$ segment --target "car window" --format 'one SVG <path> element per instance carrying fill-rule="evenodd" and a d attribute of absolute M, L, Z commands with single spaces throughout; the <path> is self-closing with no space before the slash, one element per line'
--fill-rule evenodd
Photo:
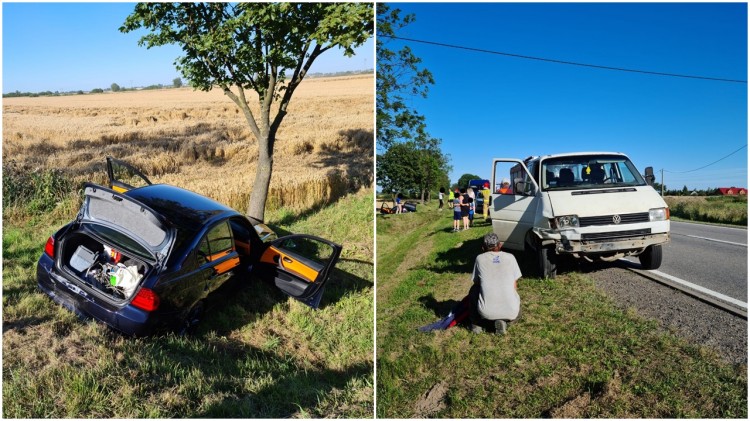
<path fill-rule="evenodd" d="M 223 222 L 212 228 L 202 239 L 198 247 L 197 259 L 199 265 L 215 260 L 225 255 L 234 248 L 233 243 L 231 230 L 227 222 Z"/>
<path fill-rule="evenodd" d="M 211 254 L 215 254 L 226 251 L 232 248 L 233 244 L 231 230 L 228 223 L 224 222 L 213 228 L 208 232 L 207 237 Z"/>
<path fill-rule="evenodd" d="M 278 247 L 286 252 L 313 264 L 313 267 L 325 265 L 332 255 L 334 251 L 330 245 L 311 239 L 303 237 L 294 237 L 283 241 Z"/>
<path fill-rule="evenodd" d="M 208 258 L 211 254 L 206 237 L 203 237 L 200 243 L 198 248 L 198 252 L 196 258 L 198 265 L 200 266 L 208 262 Z"/>

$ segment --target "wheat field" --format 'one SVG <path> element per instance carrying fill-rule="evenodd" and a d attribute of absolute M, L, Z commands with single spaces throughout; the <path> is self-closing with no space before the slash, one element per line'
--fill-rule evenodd
<path fill-rule="evenodd" d="M 168 183 L 192 190 L 215 199 L 241 211 L 245 211 L 254 179 L 257 156 L 257 144 L 242 113 L 231 100 L 218 90 L 207 92 L 195 91 L 191 88 L 181 88 L 52 97 L 3 98 L 3 163 L 13 162 L 24 169 L 58 169 L 77 181 L 106 182 L 105 159 L 108 155 L 129 162 L 144 171 L 154 183 Z M 350 191 L 372 187 L 374 143 L 374 79 L 372 75 L 307 79 L 300 85 L 290 103 L 287 115 L 279 130 L 274 150 L 274 165 L 267 205 L 269 209 L 287 208 L 302 210 L 331 201 Z M 257 95 L 249 98 L 253 112 L 257 115 Z"/>

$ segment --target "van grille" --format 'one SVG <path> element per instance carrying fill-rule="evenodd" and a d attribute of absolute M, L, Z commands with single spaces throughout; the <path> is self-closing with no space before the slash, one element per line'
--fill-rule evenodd
<path fill-rule="evenodd" d="M 615 215 L 606 215 L 604 216 L 583 217 L 579 218 L 579 227 L 608 225 L 615 225 L 614 220 Z M 623 214 L 617 215 L 621 218 L 619 224 L 629 224 L 634 223 L 649 222 L 649 212 L 643 212 L 641 213 Z"/>
<path fill-rule="evenodd" d="M 651 229 L 628 230 L 626 231 L 609 232 L 585 234 L 582 234 L 581 239 L 585 242 L 596 242 L 616 240 L 621 240 L 634 237 L 639 237 L 651 234 Z"/>

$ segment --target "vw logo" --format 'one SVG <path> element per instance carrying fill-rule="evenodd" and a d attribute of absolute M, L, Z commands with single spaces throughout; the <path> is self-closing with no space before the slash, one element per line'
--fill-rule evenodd
<path fill-rule="evenodd" d="M 612 218 L 613 223 L 615 224 L 619 224 L 621 222 L 621 218 L 620 215 L 614 215 Z"/>

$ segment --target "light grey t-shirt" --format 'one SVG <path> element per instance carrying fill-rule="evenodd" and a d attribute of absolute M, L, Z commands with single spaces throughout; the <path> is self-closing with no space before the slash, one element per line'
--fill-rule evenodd
<path fill-rule="evenodd" d="M 515 281 L 522 276 L 518 263 L 512 254 L 500 251 L 501 252 L 486 252 L 476 257 L 472 280 L 480 285 L 480 292 L 477 305 L 479 314 L 484 318 L 490 320 L 502 319 L 507 320 L 513 320 L 517 318 L 520 308 L 520 298 L 515 288 Z"/>

